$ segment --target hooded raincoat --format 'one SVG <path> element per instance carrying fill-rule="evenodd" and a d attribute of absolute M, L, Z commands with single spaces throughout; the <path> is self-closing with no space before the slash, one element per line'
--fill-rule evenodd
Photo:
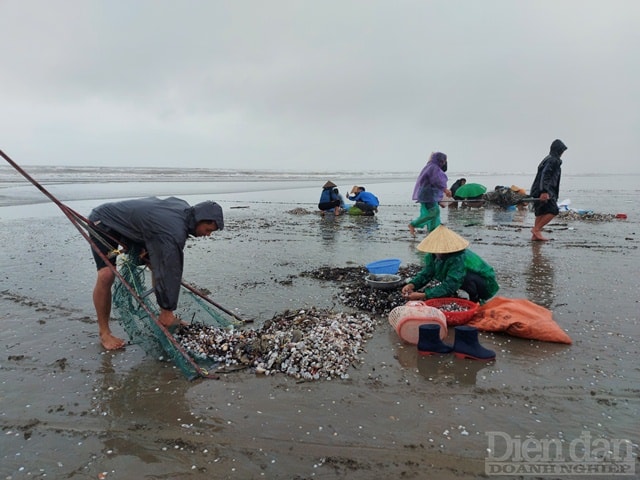
<path fill-rule="evenodd" d="M 486 291 L 489 295 L 485 298 L 481 298 L 481 301 L 485 301 L 495 295 L 499 289 L 495 276 L 494 269 L 479 256 L 468 248 L 461 251 L 443 255 L 439 258 L 434 254 L 425 254 L 425 267 L 410 281 L 417 291 L 433 280 L 440 281 L 438 285 L 424 289 L 426 298 L 438 298 L 455 296 L 457 291 L 461 288 L 469 271 L 476 274 L 484 279 Z"/>
<path fill-rule="evenodd" d="M 155 284 L 155 291 L 158 304 L 161 308 L 174 311 L 177 307 L 184 265 L 183 249 L 187 239 L 190 235 L 194 236 L 197 223 L 202 220 L 215 221 L 219 230 L 224 228 L 222 208 L 214 202 L 202 202 L 192 207 L 184 200 L 174 197 L 163 199 L 150 197 L 103 204 L 95 208 L 88 217 L 91 221 L 101 224 L 125 237 L 124 243 L 140 245 L 148 251 Z"/>
<path fill-rule="evenodd" d="M 447 187 L 448 177 L 444 172 L 446 171 L 447 159 L 446 155 L 436 151 L 431 157 L 419 175 L 414 188 L 412 199 L 417 202 L 430 204 L 442 200 L 443 196 L 443 192 Z"/>
<path fill-rule="evenodd" d="M 560 157 L 567 148 L 565 144 L 557 138 L 551 145 L 549 155 L 544 158 L 538 167 L 536 176 L 532 185 L 530 192 L 531 197 L 538 198 L 543 193 L 548 193 L 551 199 L 557 201 L 559 197 L 559 193 L 561 174 L 561 169 L 562 161 Z"/>
<path fill-rule="evenodd" d="M 444 153 L 438 152 L 434 152 L 431 156 L 428 162 L 419 175 L 415 185 L 412 197 L 413 201 L 420 202 L 420 212 L 419 216 L 410 222 L 410 226 L 418 228 L 427 227 L 428 231 L 432 231 L 440 225 L 440 214 L 438 203 L 443 197 L 447 184 L 448 178 L 445 172 L 447 168 L 447 157 Z"/>

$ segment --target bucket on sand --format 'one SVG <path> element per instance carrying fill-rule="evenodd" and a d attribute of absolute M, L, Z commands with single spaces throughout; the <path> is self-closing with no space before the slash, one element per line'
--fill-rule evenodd
<path fill-rule="evenodd" d="M 370 274 L 365 278 L 365 282 L 371 287 L 376 289 L 387 290 L 392 290 L 396 289 L 405 283 L 400 275 L 390 274 Z"/>

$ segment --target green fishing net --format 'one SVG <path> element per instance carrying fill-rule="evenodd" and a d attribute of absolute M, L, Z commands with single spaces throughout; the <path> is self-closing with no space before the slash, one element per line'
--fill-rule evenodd
<path fill-rule="evenodd" d="M 157 318 L 160 310 L 155 300 L 155 295 L 151 286 L 151 274 L 148 268 L 136 261 L 139 253 L 132 251 L 118 257 L 117 269 L 127 285 L 117 278 L 113 290 L 113 305 L 118 315 L 119 322 L 129 337 L 130 343 L 140 345 L 148 355 L 170 358 L 189 380 L 202 376 L 207 376 L 210 365 L 193 358 L 171 337 L 167 336 L 150 315 L 149 311 Z M 231 328 L 238 322 L 223 314 L 205 299 L 206 295 L 200 297 L 182 285 L 178 307 L 174 313 L 183 321 L 190 323 L 197 323 L 224 328 Z"/>

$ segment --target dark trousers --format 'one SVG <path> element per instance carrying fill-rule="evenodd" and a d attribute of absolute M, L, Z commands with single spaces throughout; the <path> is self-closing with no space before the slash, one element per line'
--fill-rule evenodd
<path fill-rule="evenodd" d="M 478 302 L 482 299 L 486 299 L 490 297 L 490 295 L 487 289 L 486 282 L 484 278 L 477 274 L 473 272 L 468 272 L 461 287 L 461 289 L 468 293 L 470 300 L 474 302 Z"/>
<path fill-rule="evenodd" d="M 341 203 L 342 202 L 338 199 L 332 201 L 319 203 L 318 206 L 319 210 L 325 211 L 336 207 L 340 207 Z"/>
<path fill-rule="evenodd" d="M 367 204 L 363 202 L 356 202 L 354 206 L 361 210 L 363 213 L 373 215 L 377 209 L 378 208 L 371 205 Z"/>

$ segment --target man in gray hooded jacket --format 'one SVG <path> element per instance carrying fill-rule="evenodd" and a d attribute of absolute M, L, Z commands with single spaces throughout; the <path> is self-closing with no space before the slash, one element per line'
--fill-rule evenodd
<path fill-rule="evenodd" d="M 93 222 L 98 233 L 93 239 L 97 247 L 108 257 L 110 262 L 115 265 L 118 245 L 122 245 L 126 248 L 137 247 L 146 251 L 153 277 L 156 297 L 160 309 L 159 322 L 166 327 L 174 326 L 180 321 L 173 313 L 177 307 L 182 278 L 184 261 L 183 250 L 188 236 L 208 236 L 213 232 L 224 228 L 223 210 L 216 202 L 207 201 L 191 206 L 184 200 L 174 197 L 163 199 L 150 197 L 103 204 L 93 209 L 88 218 Z M 101 343 L 107 351 L 124 347 L 125 341 L 112 334 L 109 325 L 112 298 L 111 289 L 116 276 L 113 270 L 106 264 L 101 256 L 93 251 L 98 271 L 96 283 L 93 293 L 93 300 L 96 311 Z"/>
<path fill-rule="evenodd" d="M 562 161 L 560 157 L 568 148 L 561 140 L 557 139 L 552 142 L 550 149 L 550 153 L 542 161 L 538 167 L 536 176 L 530 190 L 530 196 L 539 199 L 533 203 L 535 218 L 534 226 L 531 231 L 532 233 L 532 241 L 548 241 L 548 239 L 542 235 L 542 230 L 553 218 L 559 214 L 559 208 L 557 204 L 559 193 Z"/>

